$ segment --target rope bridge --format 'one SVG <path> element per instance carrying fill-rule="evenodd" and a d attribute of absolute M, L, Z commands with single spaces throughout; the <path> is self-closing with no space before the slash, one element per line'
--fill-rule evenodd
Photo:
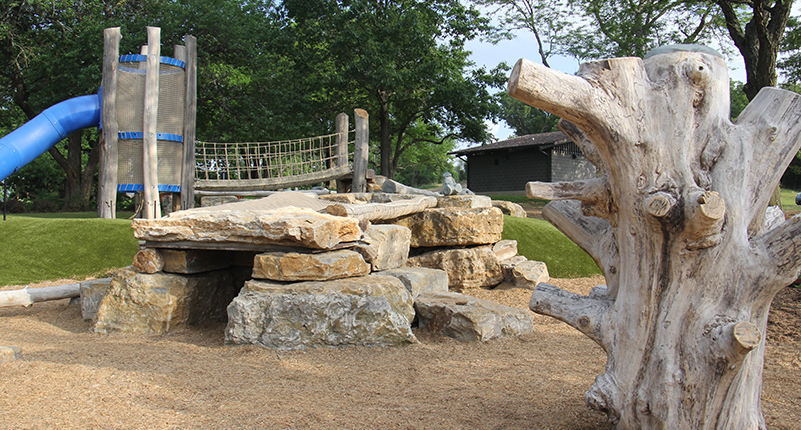
<path fill-rule="evenodd" d="M 352 159 L 348 147 L 355 143 L 351 137 L 354 132 L 347 132 L 343 144 L 342 133 L 338 133 L 302 139 L 268 142 L 223 143 L 211 142 L 196 142 L 196 190 L 230 191 L 269 190 L 320 183 L 343 177 L 351 173 L 351 168 L 348 160 Z"/>

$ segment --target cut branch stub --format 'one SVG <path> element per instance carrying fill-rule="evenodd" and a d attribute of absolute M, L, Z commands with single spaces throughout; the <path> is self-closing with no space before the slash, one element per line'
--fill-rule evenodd
<path fill-rule="evenodd" d="M 720 235 L 723 224 L 726 208 L 725 203 L 719 194 L 713 191 L 696 191 L 689 194 L 686 209 L 686 215 L 688 222 L 685 230 L 687 234 L 688 249 L 702 249 L 717 245 L 721 240 Z"/>
<path fill-rule="evenodd" d="M 677 201 L 672 195 L 663 192 L 659 192 L 650 196 L 646 202 L 646 211 L 654 217 L 661 218 L 668 216 L 676 205 Z"/>

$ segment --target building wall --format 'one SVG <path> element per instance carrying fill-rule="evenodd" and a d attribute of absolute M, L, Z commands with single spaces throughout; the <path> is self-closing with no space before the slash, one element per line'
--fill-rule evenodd
<path fill-rule="evenodd" d="M 596 177 L 596 168 L 582 155 L 571 154 L 558 151 L 553 151 L 551 161 L 552 172 L 551 179 L 553 182 L 592 179 Z"/>
<path fill-rule="evenodd" d="M 526 149 L 512 152 L 507 151 L 489 154 L 485 153 L 468 156 L 468 188 L 476 193 L 496 191 L 524 191 L 526 183 L 532 181 L 550 181 L 550 163 L 547 155 L 540 151 L 531 149 Z"/>

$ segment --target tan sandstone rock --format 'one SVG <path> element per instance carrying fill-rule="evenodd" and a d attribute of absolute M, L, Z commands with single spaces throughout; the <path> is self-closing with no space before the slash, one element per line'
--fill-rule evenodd
<path fill-rule="evenodd" d="M 491 203 L 493 207 L 497 207 L 502 211 L 504 215 L 508 215 L 514 217 L 522 218 L 526 218 L 527 214 L 521 205 L 511 202 L 499 200 L 492 200 Z"/>
<path fill-rule="evenodd" d="M 504 280 L 504 282 L 497 287 L 502 289 L 515 288 L 520 288 L 534 290 L 539 283 L 544 282 L 548 282 L 550 278 L 546 263 L 539 261 L 532 261 L 525 259 L 512 258 L 501 262 Z"/>
<path fill-rule="evenodd" d="M 412 257 L 406 262 L 408 267 L 424 267 L 443 270 L 448 274 L 450 289 L 459 289 L 495 286 L 503 281 L 503 275 L 499 261 L 489 245 L 469 248 L 436 250 Z"/>
<path fill-rule="evenodd" d="M 210 318 L 221 318 L 225 313 L 225 307 L 237 293 L 249 275 L 245 270 L 225 270 L 192 275 L 187 275 L 160 273 L 150 274 L 138 273 L 130 267 L 117 270 L 97 312 L 96 332 L 107 333 L 116 331 L 140 333 L 162 334 L 177 326 L 184 324 L 196 324 Z"/>
<path fill-rule="evenodd" d="M 369 274 L 370 268 L 360 253 L 350 250 L 339 250 L 319 253 L 271 252 L 255 255 L 252 277 L 258 279 L 267 279 L 277 281 L 321 281 L 351 277 L 363 276 Z"/>
<path fill-rule="evenodd" d="M 461 341 L 486 341 L 495 338 L 517 336 L 534 331 L 532 313 L 526 310 L 504 306 L 488 300 L 483 300 L 453 292 L 445 293 L 423 294 L 416 298 L 415 303 L 420 329 L 452 337 Z"/>
<path fill-rule="evenodd" d="M 503 228 L 503 215 L 498 208 L 488 208 L 465 209 L 457 208 L 440 208 L 428 209 L 418 213 L 393 220 L 391 223 L 408 227 L 412 233 L 411 244 L 412 248 L 423 247 L 430 247 L 491 244 L 500 241 Z"/>
<path fill-rule="evenodd" d="M 206 243 L 232 242 L 237 243 L 298 246 L 317 249 L 330 249 L 340 243 L 355 241 L 362 236 L 356 219 L 319 213 L 314 210 L 290 207 L 266 211 L 252 210 L 218 210 L 201 208 L 173 213 L 166 217 L 154 220 L 135 219 L 132 223 L 135 237 L 141 240 L 174 242 L 183 241 Z"/>
<path fill-rule="evenodd" d="M 225 335 L 226 344 L 254 344 L 277 349 L 296 349 L 352 345 L 367 346 L 397 346 L 417 342 L 410 325 L 414 317 L 412 297 L 402 283 L 394 277 L 375 275 L 322 282 L 306 282 L 281 285 L 273 282 L 249 281 L 228 308 L 228 324 Z"/>
<path fill-rule="evenodd" d="M 518 242 L 515 240 L 501 240 L 493 245 L 493 251 L 500 262 L 515 257 L 518 253 Z"/>
<path fill-rule="evenodd" d="M 382 225 L 370 225 L 365 234 L 363 240 L 370 249 L 363 253 L 367 262 L 371 264 L 372 270 L 376 272 L 401 267 L 406 263 L 409 254 L 411 239 L 411 231 L 407 228 L 402 226 L 391 224 L 386 224 Z"/>
<path fill-rule="evenodd" d="M 148 273 L 150 274 L 160 272 L 164 266 L 164 260 L 159 250 L 151 248 L 147 248 L 143 249 L 140 249 L 134 257 L 131 265 L 138 271 L 142 273 Z"/>

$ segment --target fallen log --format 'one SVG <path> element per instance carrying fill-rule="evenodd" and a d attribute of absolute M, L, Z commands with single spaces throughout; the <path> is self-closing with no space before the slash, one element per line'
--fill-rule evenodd
<path fill-rule="evenodd" d="M 437 199 L 430 196 L 421 196 L 418 198 L 388 203 L 375 203 L 355 205 L 345 204 L 333 204 L 327 207 L 326 211 L 331 215 L 352 217 L 361 221 L 368 220 L 381 220 L 392 219 L 419 212 L 437 205 Z"/>
<path fill-rule="evenodd" d="M 386 193 L 407 194 L 416 194 L 437 197 L 443 195 L 437 192 L 410 187 L 390 179 L 386 179 L 382 185 L 382 192 Z"/>
<path fill-rule="evenodd" d="M 25 288 L 20 290 L 0 291 L 0 307 L 21 306 L 27 307 L 34 303 L 46 301 L 78 297 L 80 296 L 80 283 L 75 283 L 65 285 L 36 288 Z"/>

